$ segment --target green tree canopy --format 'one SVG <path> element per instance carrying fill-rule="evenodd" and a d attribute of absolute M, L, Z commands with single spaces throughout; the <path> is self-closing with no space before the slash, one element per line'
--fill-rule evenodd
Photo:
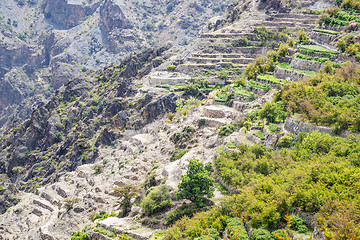
<path fill-rule="evenodd" d="M 177 199 L 187 199 L 191 201 L 199 207 L 201 207 L 206 200 L 205 195 L 210 199 L 214 194 L 214 178 L 210 177 L 208 172 L 202 163 L 195 159 L 191 159 L 189 164 L 187 174 L 182 176 L 182 182 L 178 186 L 179 189 L 177 193 Z"/>

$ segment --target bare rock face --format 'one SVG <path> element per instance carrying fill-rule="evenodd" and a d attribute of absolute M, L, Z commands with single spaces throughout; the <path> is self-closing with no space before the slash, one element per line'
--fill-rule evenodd
<path fill-rule="evenodd" d="M 114 30 L 117 29 L 131 28 L 132 24 L 126 18 L 124 14 L 118 5 L 117 5 L 111 0 L 106 0 L 102 6 L 100 8 L 101 28 L 103 32 L 110 33 Z"/>
<path fill-rule="evenodd" d="M 29 67 L 38 67 L 42 65 L 43 59 L 42 53 L 37 49 L 35 47 L 29 46 L 23 42 L 17 39 L 12 38 L 14 37 L 8 38 L 1 34 L 0 35 L 4 40 L 0 44 L 0 78 L 4 76 L 4 74 L 11 70 L 15 66 L 22 66 L 26 65 Z"/>
<path fill-rule="evenodd" d="M 74 4 L 68 4 L 67 0 L 45 0 L 42 5 L 45 13 L 45 17 L 52 21 L 54 23 L 66 28 L 71 28 L 78 25 L 85 17 L 91 15 L 96 9 L 99 5 L 99 2 L 91 6 L 76 5 Z"/>
<path fill-rule="evenodd" d="M 106 0 L 100 8 L 100 28 L 104 35 L 108 41 L 108 49 L 113 52 L 117 49 L 122 45 L 119 41 L 120 35 L 123 40 L 130 41 L 138 38 L 135 31 L 131 29 L 133 27 L 130 21 L 126 17 L 120 7 L 111 0 Z M 131 46 L 127 46 L 129 51 L 131 48 Z"/>
<path fill-rule="evenodd" d="M 1 81 L 0 82 L 0 109 L 4 108 L 9 105 L 18 103 L 22 100 L 22 96 L 20 92 L 15 88 L 13 87 L 11 83 L 5 80 Z"/>

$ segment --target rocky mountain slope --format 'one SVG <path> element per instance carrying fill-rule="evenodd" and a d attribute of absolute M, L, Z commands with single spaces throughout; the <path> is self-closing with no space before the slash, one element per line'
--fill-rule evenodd
<path fill-rule="evenodd" d="M 122 58 L 134 51 L 170 42 L 176 45 L 183 45 L 195 38 L 204 24 L 215 14 L 222 14 L 231 1 L 220 2 L 207 0 L 199 1 L 140 1 L 142 2 L 105 0 L 89 1 L 46 0 L 38 1 L 11 0 L 0 2 L 1 31 L 0 36 L 1 41 L 0 54 L 1 58 L 0 65 L 1 92 L 0 109 L 1 113 L 0 127 L 8 124 L 15 119 L 26 119 L 39 104 L 50 98 L 57 89 L 77 74 L 101 68 L 112 62 L 119 63 Z"/>
<path fill-rule="evenodd" d="M 195 41 L 186 46 L 170 46 L 149 48 L 129 55 L 122 60 L 116 59 L 137 48 L 137 44 L 150 45 L 154 39 L 182 41 L 189 36 L 193 36 L 201 27 L 201 20 L 193 24 L 199 13 L 210 14 L 205 6 L 216 6 L 207 1 L 170 3 L 166 2 L 89 1 L 83 3 L 48 0 L 22 9 L 44 9 L 43 25 L 49 27 L 49 21 L 55 29 L 51 34 L 43 36 L 44 48 L 41 52 L 54 52 L 46 56 L 32 52 L 14 61 L 17 68 L 5 74 L 5 78 L 9 76 L 27 75 L 25 67 L 37 61 L 43 64 L 48 61 L 50 68 L 45 64 L 40 82 L 45 85 L 54 80 L 59 85 L 50 101 L 38 104 L 28 119 L 14 121 L 2 135 L 0 146 L 1 200 L 0 239 L 69 239 L 77 230 L 84 230 L 94 239 L 111 239 L 111 233 L 126 233 L 137 239 L 157 238 L 156 233 L 167 227 L 167 216 L 164 212 L 146 218 L 138 200 L 152 187 L 162 184 L 171 185 L 173 197 L 190 160 L 195 158 L 204 163 L 212 163 L 220 146 L 226 151 L 232 151 L 230 146 L 253 145 L 258 144 L 275 149 L 283 136 L 316 130 L 334 135 L 331 128 L 302 122 L 298 119 L 289 117 L 278 122 L 275 131 L 261 119 L 248 120 L 249 116 L 271 101 L 279 88 L 288 82 L 296 82 L 323 69 L 324 64 L 314 60 L 314 52 L 305 51 L 307 44 L 292 47 L 274 63 L 270 55 L 264 56 L 270 50 L 282 49 L 280 44 L 297 38 L 302 29 L 306 29 L 306 37 L 316 50 L 317 58 L 330 51 L 334 63 L 340 64 L 352 58 L 335 50 L 335 38 L 329 34 L 319 35 L 317 31 L 318 16 L 311 11 L 325 9 L 333 5 L 329 1 L 319 2 L 298 1 L 287 3 L 280 1 L 244 1 L 231 5 L 226 14 L 209 22 Z M 100 70 L 79 74 L 67 82 L 62 69 L 69 70 L 69 77 L 86 65 L 90 68 L 97 65 L 96 58 L 102 63 L 114 62 Z M 90 36 L 99 38 L 101 48 L 84 58 Z M 265 74 L 258 70 L 253 76 L 249 67 L 268 62 L 273 69 Z M 19 97 L 1 100 L 4 107 L 19 104 L 25 92 L 18 92 Z M 149 17 L 155 25 L 162 22 L 167 30 L 152 35 Z M 244 124 L 242 128 L 227 134 L 218 133 L 225 130 L 240 122 Z M 102 210 L 108 215 L 96 225 L 93 221 Z M 224 194 L 219 186 L 212 201 L 217 202 Z M 218 179 L 232 194 L 238 191 L 231 186 Z M 184 9 L 191 12 L 191 18 L 180 17 Z M 153 11 L 155 4 L 162 5 L 158 13 Z M 33 44 L 29 39 L 28 43 L 18 42 L 27 46 Z M 321 236 L 316 225 L 315 234 Z M 163 20 L 160 15 L 169 12 Z M 351 133 L 343 131 L 342 137 Z M 13 6 L 21 9 L 21 3 Z M 250 121 L 250 126 L 246 127 L 246 120 Z M 346 28 L 337 28 L 338 33 Z M 306 57 L 299 58 L 299 52 Z M 13 84 L 7 90 L 13 91 Z M 24 72 L 19 71 L 20 65 Z"/>

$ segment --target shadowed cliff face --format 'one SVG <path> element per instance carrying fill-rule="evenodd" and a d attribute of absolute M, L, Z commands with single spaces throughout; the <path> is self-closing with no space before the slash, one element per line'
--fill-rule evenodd
<path fill-rule="evenodd" d="M 42 5 L 46 18 L 52 22 L 62 27 L 67 28 L 71 28 L 76 26 L 80 24 L 80 22 L 84 20 L 84 18 L 94 13 L 94 12 L 100 4 L 100 2 L 89 6 L 78 5 L 72 4 L 68 4 L 68 0 L 44 0 Z"/>
<path fill-rule="evenodd" d="M 167 48 L 148 49 L 127 58 L 118 65 L 113 65 L 86 78 L 77 77 L 67 82 L 50 102 L 37 108 L 28 120 L 17 122 L 10 132 L 5 133 L 1 148 L 9 150 L 9 154 L 1 154 L 0 159 L 1 164 L 0 173 L 8 175 L 13 182 L 27 181 L 35 176 L 41 176 L 45 179 L 50 177 L 53 171 L 50 166 L 44 167 L 43 171 L 36 173 L 35 169 L 49 161 L 57 162 L 58 157 L 67 162 L 67 170 L 73 170 L 76 166 L 81 165 L 84 151 L 89 151 L 93 147 L 104 143 L 110 144 L 121 136 L 120 129 L 138 129 L 145 126 L 167 113 L 175 111 L 177 96 L 173 93 L 163 94 L 156 91 L 142 92 L 133 88 L 133 81 L 149 73 L 152 68 L 153 59 L 160 56 Z M 97 151 L 93 151 L 91 155 L 87 156 L 87 161 L 94 160 Z M 89 141 L 94 135 L 98 135 L 95 142 Z M 21 173 L 17 172 L 18 168 L 24 169 Z M 42 156 L 47 155 L 45 163 Z"/>
<path fill-rule="evenodd" d="M 0 26 L 0 80 L 3 87 L 0 91 L 0 129 L 10 124 L 13 119 L 19 118 L 24 119 L 40 104 L 47 101 L 63 84 L 78 74 L 93 70 L 101 69 L 111 62 L 119 63 L 129 53 L 143 49 L 160 45 L 170 41 L 176 45 L 181 44 L 187 44 L 190 40 L 195 38 L 203 26 L 212 17 L 225 11 L 230 0 L 220 2 L 213 0 L 196 0 L 192 2 L 149 0 L 140 1 L 102 0 L 81 1 L 77 0 L 51 0 L 25 1 L 10 0 L 0 2 L 0 16 L 3 22 Z M 13 76 L 11 80 L 6 75 L 15 69 L 25 74 L 21 76 Z"/>

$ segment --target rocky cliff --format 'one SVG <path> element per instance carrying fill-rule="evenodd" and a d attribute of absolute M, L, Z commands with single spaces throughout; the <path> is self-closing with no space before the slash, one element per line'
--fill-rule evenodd
<path fill-rule="evenodd" d="M 2 101 L 0 105 L 0 110 L 3 118 L 0 122 L 0 127 L 9 123 L 8 119 L 20 118 L 25 119 L 38 104 L 45 101 L 62 85 L 77 74 L 93 69 L 99 69 L 105 66 L 110 62 L 120 63 L 121 59 L 131 52 L 170 41 L 176 45 L 185 44 L 196 37 L 203 24 L 213 17 L 214 12 L 220 14 L 225 11 L 230 0 L 221 3 L 212 0 L 206 1 L 194 1 L 190 3 L 178 1 L 143 1 L 139 2 L 104 0 L 91 1 L 63 0 L 21 1 L 12 0 L 0 2 L 0 16 L 2 23 L 0 37 L 0 78 L 4 87 L 1 91 Z M 14 68 L 21 69 L 26 74 L 26 78 L 17 78 L 9 82 L 3 77 Z M 18 108 L 20 103 L 23 108 Z M 19 85 L 25 86 L 19 89 Z M 30 85 L 28 79 L 32 80 Z"/>

